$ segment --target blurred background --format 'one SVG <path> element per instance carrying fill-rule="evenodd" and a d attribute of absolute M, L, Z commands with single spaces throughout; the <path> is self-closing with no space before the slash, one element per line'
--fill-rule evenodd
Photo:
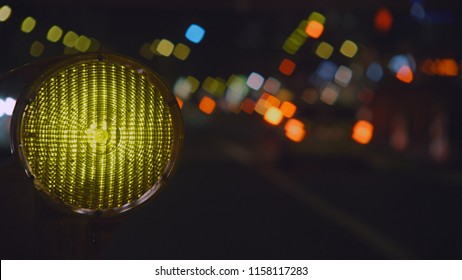
<path fill-rule="evenodd" d="M 58 214 L 42 205 L 39 214 L 34 212 L 41 201 L 27 190 L 11 190 L 11 185 L 24 186 L 21 167 L 10 167 L 9 123 L 17 96 L 10 83 L 0 83 L 0 160 L 2 164 L 2 258 L 215 259 L 460 259 L 462 247 L 461 203 L 462 195 L 462 75 L 462 18 L 458 1 L 434 0 L 347 1 L 333 0 L 257 0 L 189 1 L 105 0 L 93 1 L 22 0 L 0 2 L 0 74 L 24 64 L 60 55 L 96 51 L 112 51 L 133 57 L 158 72 L 172 89 L 182 109 L 186 130 L 183 160 L 173 181 L 152 203 L 116 220 L 95 222 L 84 217 Z"/>

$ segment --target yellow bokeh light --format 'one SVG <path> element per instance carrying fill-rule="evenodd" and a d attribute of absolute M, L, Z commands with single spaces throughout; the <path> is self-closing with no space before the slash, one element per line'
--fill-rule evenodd
<path fill-rule="evenodd" d="M 326 20 L 325 16 L 318 12 L 312 12 L 309 17 L 308 20 L 308 21 L 312 21 L 313 20 L 318 22 L 322 24 L 323 25 L 325 24 L 325 20 Z"/>
<path fill-rule="evenodd" d="M 190 84 L 191 88 L 190 89 L 191 93 L 195 93 L 199 87 L 200 83 L 198 79 L 192 76 L 188 76 L 187 78 L 186 76 L 186 81 Z"/>
<path fill-rule="evenodd" d="M 305 43 L 307 36 L 303 29 L 303 32 L 298 29 L 296 29 L 286 40 L 283 45 L 283 50 L 288 53 L 291 54 L 295 54 L 304 43 Z"/>
<path fill-rule="evenodd" d="M 148 43 L 144 43 L 140 49 L 139 54 L 143 57 L 147 59 L 152 59 L 154 57 L 154 53 L 150 50 L 150 46 L 152 46 Z"/>
<path fill-rule="evenodd" d="M 34 41 L 31 46 L 30 49 L 30 55 L 34 57 L 38 57 L 42 54 L 44 50 L 44 45 L 40 42 L 38 41 Z"/>
<path fill-rule="evenodd" d="M 153 53 L 157 55 L 159 55 L 158 51 L 157 53 L 157 48 L 161 40 L 159 39 L 155 39 L 150 45 L 150 51 Z"/>
<path fill-rule="evenodd" d="M 162 39 L 158 44 L 156 50 L 157 53 L 163 56 L 168 57 L 171 55 L 174 49 L 174 44 L 168 40 L 166 39 Z"/>
<path fill-rule="evenodd" d="M 76 43 L 79 38 L 79 37 L 76 33 L 72 31 L 68 31 L 65 35 L 63 39 L 63 44 L 68 47 L 70 48 L 74 47 Z"/>
<path fill-rule="evenodd" d="M 202 87 L 203 89 L 212 94 L 214 94 L 217 90 L 219 86 L 219 82 L 215 79 L 211 77 L 207 77 L 204 81 Z"/>
<path fill-rule="evenodd" d="M 324 42 L 321 42 L 317 47 L 315 52 L 318 57 L 325 59 L 329 59 L 331 56 L 334 50 L 333 46 L 328 43 Z"/>
<path fill-rule="evenodd" d="M 0 8 L 0 22 L 3 22 L 7 20 L 10 16 L 12 12 L 12 9 L 7 5 L 5 5 Z"/>
<path fill-rule="evenodd" d="M 86 51 L 90 48 L 91 42 L 91 40 L 87 37 L 82 35 L 82 36 L 79 37 L 75 43 L 75 45 L 74 47 L 81 52 L 85 52 Z"/>
<path fill-rule="evenodd" d="M 174 51 L 173 50 L 173 55 L 177 58 L 181 60 L 186 60 L 188 57 L 190 53 L 190 48 L 187 46 L 181 43 L 180 43 L 176 45 Z"/>
<path fill-rule="evenodd" d="M 357 44 L 349 40 L 345 40 L 340 49 L 340 52 L 345 56 L 351 58 L 353 58 L 356 54 L 358 50 L 358 48 Z"/>
<path fill-rule="evenodd" d="M 276 94 L 275 96 L 282 102 L 287 101 L 292 101 L 294 97 L 294 93 L 291 91 L 285 88 L 281 88 Z"/>
<path fill-rule="evenodd" d="M 30 16 L 23 20 L 23 21 L 21 25 L 21 31 L 25 33 L 29 33 L 35 28 L 36 24 L 36 20 L 32 17 L 31 18 Z"/>
<path fill-rule="evenodd" d="M 59 26 L 53 25 L 48 31 L 47 35 L 47 39 L 52 42 L 56 42 L 59 41 L 63 33 L 63 31 Z"/>
<path fill-rule="evenodd" d="M 283 118 L 283 114 L 281 110 L 277 108 L 272 106 L 265 112 L 264 116 L 264 120 L 273 125 L 279 125 L 281 122 Z"/>
<path fill-rule="evenodd" d="M 219 98 L 222 96 L 226 88 L 226 86 L 225 81 L 221 78 L 217 78 L 207 77 L 204 81 L 202 87 L 203 89 Z"/>
<path fill-rule="evenodd" d="M 88 51 L 89 52 L 93 52 L 98 51 L 100 47 L 100 43 L 97 39 L 93 38 L 90 38 L 91 43 L 89 48 Z"/>

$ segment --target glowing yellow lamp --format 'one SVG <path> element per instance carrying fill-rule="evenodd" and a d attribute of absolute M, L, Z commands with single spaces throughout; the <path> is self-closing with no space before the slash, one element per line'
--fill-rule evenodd
<path fill-rule="evenodd" d="M 174 96 L 156 74 L 144 66 L 126 57 L 114 54 L 98 53 L 79 55 L 53 63 L 36 79 L 18 101 L 13 118 L 13 136 L 14 148 L 37 189 L 52 201 L 78 213 L 109 216 L 126 211 L 144 202 L 155 194 L 168 180 L 177 164 L 183 140 L 183 128 L 180 110 Z"/>

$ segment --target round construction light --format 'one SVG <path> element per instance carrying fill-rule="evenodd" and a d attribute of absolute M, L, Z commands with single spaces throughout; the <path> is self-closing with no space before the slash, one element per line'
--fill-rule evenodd
<path fill-rule="evenodd" d="M 177 163 L 183 140 L 183 128 L 181 115 L 176 99 L 156 74 L 144 66 L 128 58 L 113 54 L 100 53 L 76 56 L 53 64 L 35 81 L 15 108 L 15 146 L 28 174 L 32 177 L 35 187 L 53 201 L 65 206 L 73 211 L 86 214 L 111 215 L 126 211 L 149 199 L 167 182 Z"/>

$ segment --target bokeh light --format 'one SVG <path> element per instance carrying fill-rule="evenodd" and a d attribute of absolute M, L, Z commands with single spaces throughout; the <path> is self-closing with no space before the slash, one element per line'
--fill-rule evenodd
<path fill-rule="evenodd" d="M 252 72 L 249 76 L 247 80 L 247 84 L 251 89 L 255 90 L 259 90 L 263 84 L 264 82 L 264 78 L 259 74 L 255 72 Z"/>
<path fill-rule="evenodd" d="M 180 97 L 176 96 L 176 99 L 178 104 L 181 110 L 183 108 L 184 102 Z"/>
<path fill-rule="evenodd" d="M 381 80 L 383 75 L 383 71 L 381 65 L 375 62 L 372 62 L 368 67 L 366 71 L 366 76 L 372 81 L 377 82 Z"/>
<path fill-rule="evenodd" d="M 87 37 L 83 35 L 79 36 L 79 37 L 75 43 L 75 44 L 74 48 L 81 52 L 85 52 L 89 49 L 91 44 L 91 40 Z"/>
<path fill-rule="evenodd" d="M 211 98 L 207 96 L 203 96 L 199 104 L 199 109 L 206 114 L 210 115 L 211 114 L 212 114 L 215 109 L 216 105 L 216 101 Z"/>
<path fill-rule="evenodd" d="M 413 71 L 416 69 L 416 65 L 415 60 L 412 55 L 405 55 L 399 54 L 401 55 L 396 55 L 391 58 L 388 64 L 388 68 L 394 73 L 397 73 L 403 66 L 407 66 Z"/>
<path fill-rule="evenodd" d="M 236 112 L 239 107 L 240 104 L 248 94 L 249 90 L 248 86 L 246 84 L 246 80 L 244 76 L 236 75 L 231 75 L 227 82 L 228 87 L 225 94 L 225 98 L 228 105 L 228 108 L 231 109 Z"/>
<path fill-rule="evenodd" d="M 6 100 L 0 99 L 0 117 L 5 116 L 3 115 L 11 116 L 13 112 L 15 106 L 16 100 L 10 97 L 9 97 L 5 99 Z"/>
<path fill-rule="evenodd" d="M 292 60 L 286 58 L 284 59 L 283 59 L 279 66 L 279 71 L 283 74 L 287 76 L 293 75 L 292 74 L 295 69 L 296 65 Z"/>
<path fill-rule="evenodd" d="M 352 76 L 353 74 L 351 69 L 343 65 L 339 67 L 335 75 L 335 82 L 340 85 L 345 87 L 348 86 L 352 78 Z"/>
<path fill-rule="evenodd" d="M 326 19 L 324 15 L 320 13 L 315 11 L 316 12 L 312 12 L 308 18 L 308 21 L 316 21 L 323 25 L 325 24 L 325 21 Z"/>
<path fill-rule="evenodd" d="M 185 78 L 183 77 L 179 77 L 174 84 L 173 89 L 174 94 L 182 99 L 186 101 L 189 100 L 191 95 L 196 92 L 200 84 L 200 83 L 195 77 L 189 76 Z"/>
<path fill-rule="evenodd" d="M 183 77 L 179 77 L 174 84 L 173 88 L 173 92 L 175 96 L 180 98 L 183 100 L 188 100 L 190 97 L 192 93 L 191 89 L 192 85 L 191 84 L 187 79 Z"/>
<path fill-rule="evenodd" d="M 423 20 L 425 18 L 426 14 L 425 10 L 421 3 L 417 2 L 414 2 L 412 5 L 410 10 L 410 14 L 415 18 L 419 20 Z"/>
<path fill-rule="evenodd" d="M 305 138 L 306 134 L 305 125 L 300 120 L 292 118 L 287 121 L 284 127 L 285 132 L 285 136 L 292 141 L 296 142 L 300 142 Z"/>
<path fill-rule="evenodd" d="M 91 52 L 95 52 L 99 50 L 100 49 L 101 43 L 95 38 L 90 37 L 90 39 L 89 37 L 91 43 L 89 49 L 86 51 Z"/>
<path fill-rule="evenodd" d="M 363 120 L 358 120 L 353 127 L 352 138 L 355 141 L 361 144 L 367 144 L 372 140 L 373 136 L 374 127 L 370 122 Z"/>
<path fill-rule="evenodd" d="M 345 40 L 341 46 L 340 51 L 344 56 L 351 58 L 353 58 L 356 54 L 358 50 L 358 48 L 357 44 L 352 41 L 348 40 Z"/>
<path fill-rule="evenodd" d="M 25 18 L 22 23 L 21 26 L 21 31 L 25 33 L 30 33 L 35 28 L 36 24 L 36 20 L 32 17 L 28 16 L 30 17 Z"/>
<path fill-rule="evenodd" d="M 294 98 L 294 93 L 290 90 L 286 88 L 280 88 L 278 92 L 277 92 L 275 96 L 282 102 L 287 101 L 292 101 Z"/>
<path fill-rule="evenodd" d="M 161 39 L 157 45 L 156 50 L 157 53 L 162 56 L 169 57 L 172 53 L 174 49 L 174 44 L 170 41 L 166 39 Z"/>
<path fill-rule="evenodd" d="M 223 79 L 219 78 L 213 78 L 209 76 L 204 81 L 202 85 L 202 88 L 209 93 L 219 98 L 223 95 L 226 88 L 225 82 Z"/>
<path fill-rule="evenodd" d="M 401 81 L 405 83 L 411 83 L 413 80 L 413 73 L 411 69 L 406 65 L 403 65 L 398 71 L 396 74 L 396 78 Z"/>
<path fill-rule="evenodd" d="M 264 84 L 263 88 L 264 88 L 265 91 L 272 94 L 276 94 L 276 93 L 279 89 L 281 85 L 281 82 L 275 78 L 273 77 L 269 77 Z"/>
<path fill-rule="evenodd" d="M 186 60 L 188 57 L 190 53 L 190 48 L 184 44 L 180 43 L 178 43 L 175 47 L 173 53 L 174 56 L 180 60 Z"/>
<path fill-rule="evenodd" d="M 306 34 L 304 29 L 302 30 L 301 30 L 297 28 L 285 41 L 282 48 L 286 53 L 291 54 L 295 54 L 299 49 L 305 42 L 307 38 L 307 34 Z M 301 21 L 303 22 L 299 25 L 304 25 L 305 28 L 307 24 L 306 21 Z"/>
<path fill-rule="evenodd" d="M 334 50 L 333 46 L 326 42 L 320 42 L 317 47 L 315 51 L 315 54 L 319 57 L 323 59 L 329 59 L 331 56 Z"/>
<path fill-rule="evenodd" d="M 280 100 L 270 94 L 266 93 L 263 93 L 260 97 L 255 106 L 255 112 L 256 112 L 261 115 L 265 115 L 265 114 L 270 107 L 279 107 L 280 103 Z"/>
<path fill-rule="evenodd" d="M 377 12 L 375 16 L 374 23 L 375 28 L 379 31 L 382 32 L 387 32 L 391 29 L 393 22 L 393 17 L 390 11 L 386 8 L 380 8 Z"/>
<path fill-rule="evenodd" d="M 444 59 L 435 59 L 434 61 L 430 59 L 425 59 L 422 63 L 420 67 L 420 70 L 424 73 L 428 75 L 434 75 L 454 77 L 459 75 L 459 67 L 455 60 L 450 58 L 446 58 Z"/>
<path fill-rule="evenodd" d="M 42 43 L 38 41 L 34 41 L 31 46 L 30 49 L 30 55 L 34 57 L 39 57 L 43 52 L 45 48 L 45 47 Z"/>
<path fill-rule="evenodd" d="M 305 31 L 308 36 L 316 39 L 319 38 L 322 34 L 324 30 L 324 25 L 321 23 L 315 20 L 310 20 L 312 21 L 309 21 L 306 27 Z"/>
<path fill-rule="evenodd" d="M 55 25 L 48 30 L 47 35 L 47 40 L 49 40 L 51 42 L 55 42 L 59 41 L 63 33 L 63 31 L 59 26 Z"/>
<path fill-rule="evenodd" d="M 12 9 L 7 5 L 5 5 L 0 8 L 0 22 L 2 22 L 7 21 L 10 16 L 12 12 Z"/>
<path fill-rule="evenodd" d="M 328 81 L 332 80 L 334 78 L 338 68 L 336 64 L 330 61 L 322 61 L 319 65 L 316 71 L 317 76 L 323 80 Z"/>
<path fill-rule="evenodd" d="M 63 39 L 63 44 L 68 47 L 71 48 L 75 46 L 78 39 L 79 39 L 79 35 L 77 34 L 73 31 L 68 31 L 65 35 Z"/>
<path fill-rule="evenodd" d="M 333 105 L 337 100 L 339 95 L 339 88 L 332 84 L 327 84 L 323 89 L 321 92 L 320 96 L 320 100 L 329 105 Z"/>
<path fill-rule="evenodd" d="M 152 59 L 154 57 L 154 53 L 151 50 L 151 44 L 147 43 L 144 43 L 141 47 L 139 51 L 139 54 L 143 57 L 147 59 Z"/>
<path fill-rule="evenodd" d="M 245 98 L 241 105 L 241 110 L 246 113 L 248 114 L 252 114 L 254 112 L 256 104 L 254 101 L 249 98 Z"/>
<path fill-rule="evenodd" d="M 264 120 L 270 124 L 275 125 L 279 125 L 281 122 L 283 118 L 283 114 L 281 110 L 275 107 L 271 106 L 265 113 L 264 116 Z"/>
<path fill-rule="evenodd" d="M 201 42 L 205 34 L 205 29 L 202 27 L 196 24 L 191 24 L 186 31 L 185 36 L 188 40 L 192 42 L 197 44 L 197 43 Z"/>
<path fill-rule="evenodd" d="M 280 109 L 284 117 L 288 118 L 292 118 L 296 112 L 297 108 L 297 106 L 291 102 L 287 101 L 283 101 L 280 107 Z"/>

